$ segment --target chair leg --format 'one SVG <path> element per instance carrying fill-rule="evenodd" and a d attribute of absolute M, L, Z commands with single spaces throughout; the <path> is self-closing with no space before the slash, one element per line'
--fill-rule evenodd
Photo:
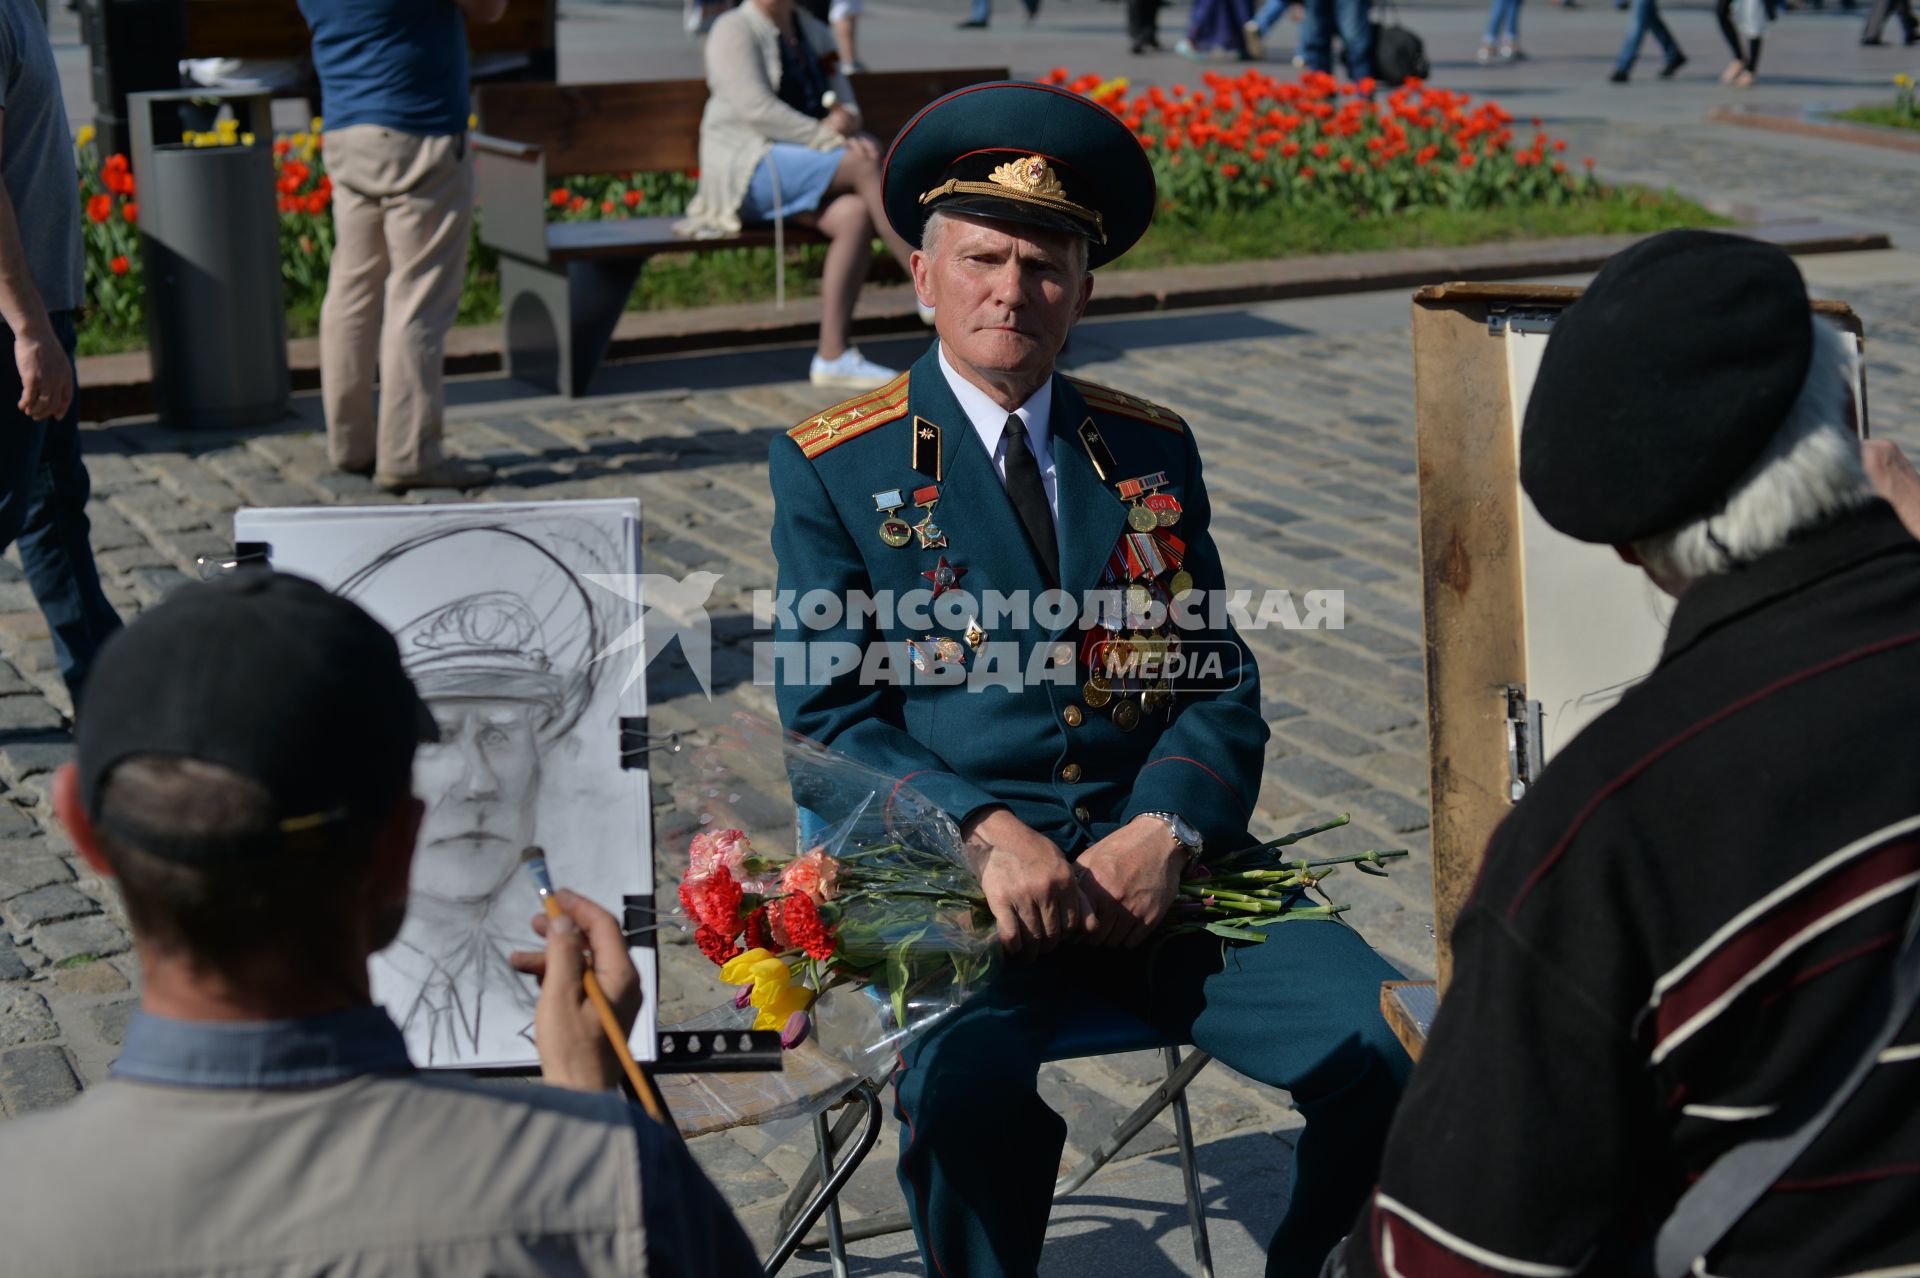
<path fill-rule="evenodd" d="M 809 1229 L 831 1207 L 837 1211 L 837 1196 L 876 1143 L 880 1132 L 883 1113 L 878 1090 L 871 1081 L 863 1079 L 850 1094 L 865 1106 L 865 1123 L 856 1141 L 840 1163 L 825 1172 L 825 1178 L 808 1207 L 800 1213 L 778 1242 L 764 1265 L 765 1274 L 772 1278 L 792 1255 Z M 844 1265 L 844 1248 L 840 1254 Z"/>
<path fill-rule="evenodd" d="M 1173 1095 L 1171 1099 L 1194 1254 L 1203 1278 L 1214 1278 L 1203 1202 L 1200 1191 L 1189 1110 L 1183 1084 Z M 1164 1051 L 1170 1082 L 1179 1073 L 1181 1062 L 1178 1050 L 1168 1046 Z"/>
<path fill-rule="evenodd" d="M 1056 1182 L 1054 1195 L 1055 1201 L 1076 1191 L 1182 1093 L 1191 1081 L 1212 1058 L 1206 1053 L 1196 1049 L 1188 1054 L 1160 1085 L 1093 1151 L 1081 1165 Z"/>
<path fill-rule="evenodd" d="M 569 281 L 566 268 L 524 261 L 503 253 L 499 261 L 507 374 L 556 395 L 571 384 L 574 343 Z"/>
<path fill-rule="evenodd" d="M 842 1233 L 842 1221 L 837 1196 L 827 1202 L 825 1215 L 828 1240 L 828 1253 L 834 1278 L 848 1278 L 845 1243 Z M 820 1174 L 823 1183 L 832 1175 L 833 1157 L 830 1130 L 826 1115 L 822 1112 L 814 1116 L 814 1126 L 819 1158 L 818 1162 Z"/>

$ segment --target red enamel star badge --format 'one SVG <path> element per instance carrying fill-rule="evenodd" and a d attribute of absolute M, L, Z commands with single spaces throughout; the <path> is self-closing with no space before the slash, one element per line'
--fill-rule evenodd
<path fill-rule="evenodd" d="M 966 567 L 950 565 L 946 557 L 941 555 L 935 568 L 919 574 L 933 582 L 932 597 L 937 599 L 944 591 L 957 588 L 958 581 L 968 571 Z"/>

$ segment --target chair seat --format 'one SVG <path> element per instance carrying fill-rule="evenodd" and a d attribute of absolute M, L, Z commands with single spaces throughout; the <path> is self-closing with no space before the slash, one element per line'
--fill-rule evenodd
<path fill-rule="evenodd" d="M 1110 1054 L 1183 1046 L 1135 1015 L 1110 1004 L 1096 1002 L 1086 1004 L 1056 1026 L 1052 1037 L 1043 1050 L 1043 1060 L 1051 1062 Z"/>

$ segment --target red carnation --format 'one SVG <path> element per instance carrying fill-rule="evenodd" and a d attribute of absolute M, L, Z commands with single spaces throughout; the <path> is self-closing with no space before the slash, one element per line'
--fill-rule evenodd
<path fill-rule="evenodd" d="M 833 935 L 823 922 L 812 899 L 802 894 L 786 898 L 781 916 L 794 943 L 813 959 L 823 961 L 832 957 L 835 947 Z"/>
<path fill-rule="evenodd" d="M 730 876 L 723 871 L 712 875 L 684 881 L 680 890 L 680 898 L 689 915 L 705 926 L 722 933 L 730 939 L 740 932 L 739 910 L 743 899 L 742 887 Z"/>
<path fill-rule="evenodd" d="M 747 948 L 764 948 L 771 951 L 782 947 L 777 947 L 768 923 L 767 909 L 763 907 L 749 914 L 744 925 L 744 943 Z"/>
<path fill-rule="evenodd" d="M 730 938 L 713 929 L 703 925 L 695 930 L 695 940 L 702 953 L 716 965 L 722 964 L 742 953 L 741 947 Z"/>

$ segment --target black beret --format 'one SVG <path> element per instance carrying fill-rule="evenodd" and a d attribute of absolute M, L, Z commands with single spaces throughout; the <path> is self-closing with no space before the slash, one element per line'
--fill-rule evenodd
<path fill-rule="evenodd" d="M 1138 240 L 1151 221 L 1157 197 L 1152 166 L 1136 137 L 1112 111 L 1082 95 L 1049 85 L 1012 81 L 976 84 L 947 94 L 922 109 L 901 129 L 888 153 L 883 176 L 884 206 L 893 228 L 912 245 L 919 246 L 927 216 L 937 209 L 1078 234 L 1089 239 L 1089 267 L 1098 267 L 1120 256 Z"/>
<path fill-rule="evenodd" d="M 1519 479 L 1547 523 L 1571 537 L 1594 543 L 1623 544 L 1673 530 L 1716 509 L 1777 433 L 1804 383 L 1812 357 L 1814 322 L 1804 281 L 1790 255 L 1776 246 L 1715 231 L 1679 230 L 1657 234 L 1613 256 L 1553 327 L 1523 420 Z"/>

